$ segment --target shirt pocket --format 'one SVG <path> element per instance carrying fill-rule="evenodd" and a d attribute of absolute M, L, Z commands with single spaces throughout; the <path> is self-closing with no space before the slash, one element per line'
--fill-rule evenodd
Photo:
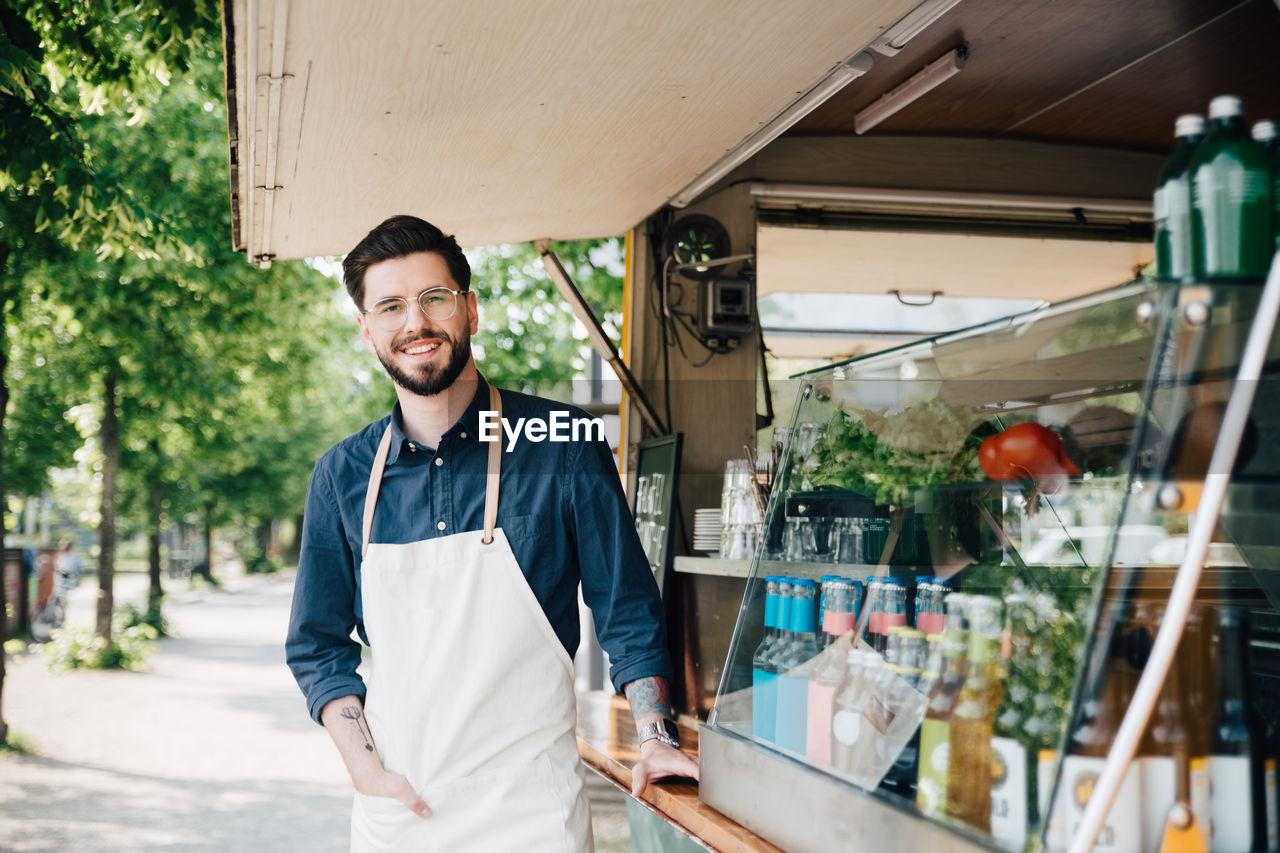
<path fill-rule="evenodd" d="M 553 540 L 555 533 L 563 523 L 556 515 L 549 513 L 537 513 L 528 515 L 511 516 L 500 520 L 498 526 L 504 531 L 513 551 L 518 557 L 527 550 L 528 546 L 533 542 L 547 543 Z"/>

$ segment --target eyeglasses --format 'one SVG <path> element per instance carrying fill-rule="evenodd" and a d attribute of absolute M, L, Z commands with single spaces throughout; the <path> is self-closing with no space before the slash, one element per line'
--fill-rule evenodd
<path fill-rule="evenodd" d="M 409 300 L 402 297 L 389 297 L 376 302 L 371 309 L 362 312 L 374 326 L 383 331 L 397 331 L 405 325 L 409 312 Z M 433 287 L 420 292 L 415 299 L 424 316 L 432 320 L 443 321 L 452 317 L 456 311 L 458 294 L 463 292 L 444 287 Z"/>

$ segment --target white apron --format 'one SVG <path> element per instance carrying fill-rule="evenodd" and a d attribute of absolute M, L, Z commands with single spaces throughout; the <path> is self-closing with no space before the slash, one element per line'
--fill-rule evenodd
<path fill-rule="evenodd" d="M 389 425 L 372 468 L 363 519 L 362 603 L 365 628 L 373 654 L 365 711 L 383 766 L 406 777 L 434 813 L 429 819 L 416 816 L 398 800 L 355 793 L 352 816 L 351 851 L 375 853 L 434 851 L 591 851 L 593 847 L 584 775 L 576 748 L 574 668 L 522 573 L 502 530 L 496 528 L 501 442 L 490 444 L 483 530 L 405 544 L 369 543 L 373 512 L 390 444 Z M 491 409 L 502 410 L 498 391 L 490 385 Z"/>

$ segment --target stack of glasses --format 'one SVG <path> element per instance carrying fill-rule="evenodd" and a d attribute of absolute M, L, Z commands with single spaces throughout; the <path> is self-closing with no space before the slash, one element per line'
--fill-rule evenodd
<path fill-rule="evenodd" d="M 758 542 L 762 520 L 762 513 L 752 479 L 753 473 L 750 459 L 728 459 L 722 493 L 721 516 L 722 527 L 719 554 L 724 559 L 752 559 Z"/>

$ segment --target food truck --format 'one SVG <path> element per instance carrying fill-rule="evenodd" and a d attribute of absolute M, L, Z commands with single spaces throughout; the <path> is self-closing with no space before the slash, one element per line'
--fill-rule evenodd
<path fill-rule="evenodd" d="M 1280 459 L 1277 450 L 1274 242 L 1242 264 L 1212 260 L 1275 235 L 1275 139 L 1263 120 L 1280 120 L 1280 8 L 1274 0 L 797 0 L 789 3 L 670 0 L 312 3 L 224 0 L 234 243 L 252 264 L 341 253 L 390 213 L 419 213 L 472 245 L 536 241 L 564 294 L 575 297 L 551 241 L 626 235 L 626 332 L 621 347 L 599 343 L 624 382 L 622 472 L 635 499 L 647 451 L 680 435 L 663 587 L 682 719 L 697 736 L 702 783 L 656 785 L 647 804 L 714 849 L 1278 850 L 1276 779 L 1280 748 Z M 602 772 L 625 779 L 629 763 L 618 737 L 581 744 L 584 757 Z M 776 402 L 757 393 L 767 357 L 807 363 Z M 1228 177 L 1214 184 L 1222 133 L 1251 136 Z M 1176 213 L 1186 220 L 1186 264 L 1163 255 Z M 758 457 L 731 491 L 726 474 L 747 447 Z M 712 543 L 736 523 L 746 538 L 721 550 Z"/>

